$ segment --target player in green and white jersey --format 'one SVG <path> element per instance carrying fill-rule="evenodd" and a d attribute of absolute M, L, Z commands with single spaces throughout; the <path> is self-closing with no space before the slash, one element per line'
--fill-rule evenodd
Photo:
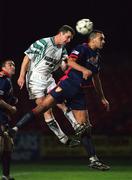
<path fill-rule="evenodd" d="M 61 45 L 57 46 L 55 43 L 55 37 L 48 37 L 50 38 L 45 38 L 38 40 L 30 46 L 28 50 L 25 51 L 25 55 L 26 54 L 25 58 L 30 60 L 29 63 L 30 63 L 28 71 L 26 76 L 27 78 L 27 85 L 30 96 L 30 99 L 34 99 L 42 97 L 44 95 L 44 91 L 48 92 L 56 86 L 55 81 L 52 76 L 53 71 L 54 71 L 59 68 L 62 61 L 62 59 L 66 58 L 67 54 L 67 52 L 63 45 Z"/>
<path fill-rule="evenodd" d="M 59 68 L 62 63 L 62 61 L 66 59 L 67 55 L 67 52 L 65 48 L 65 45 L 70 42 L 73 37 L 75 33 L 73 29 L 69 26 L 67 25 L 63 25 L 55 36 L 51 37 L 43 38 L 33 43 L 25 52 L 25 56 L 22 63 L 21 68 L 20 75 L 18 79 L 18 85 L 22 88 L 25 82 L 25 75 L 26 77 L 26 84 L 30 99 L 34 99 L 37 105 L 41 105 L 41 104 L 45 98 L 46 94 L 53 89 L 56 85 L 54 78 L 52 77 L 52 73 Z M 74 145 L 73 146 L 79 143 L 79 142 L 75 140 L 71 140 L 75 142 L 72 142 L 69 140 L 67 135 L 62 131 L 54 116 L 52 112 L 52 109 L 49 109 L 45 114 L 44 112 L 44 117 L 45 121 L 49 127 L 59 139 L 62 143 L 67 144 L 71 143 Z M 71 111 L 67 111 L 67 107 L 63 104 L 62 107 L 64 114 L 67 116 L 75 130 L 78 126 L 78 124 L 73 115 Z"/>

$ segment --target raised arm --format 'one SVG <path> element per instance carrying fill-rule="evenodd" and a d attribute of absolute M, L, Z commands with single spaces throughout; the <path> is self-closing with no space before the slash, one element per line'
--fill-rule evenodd
<path fill-rule="evenodd" d="M 1 98 L 0 99 L 0 108 L 3 109 L 9 113 L 12 114 L 16 113 L 17 110 L 16 107 L 11 105 L 7 103 Z"/>
<path fill-rule="evenodd" d="M 86 81 L 88 77 L 92 75 L 92 72 L 86 68 L 80 65 L 76 62 L 77 60 L 77 58 L 75 58 L 69 57 L 67 63 L 68 61 L 68 66 L 69 66 L 81 72 L 82 72 L 83 76 L 83 77 Z"/>

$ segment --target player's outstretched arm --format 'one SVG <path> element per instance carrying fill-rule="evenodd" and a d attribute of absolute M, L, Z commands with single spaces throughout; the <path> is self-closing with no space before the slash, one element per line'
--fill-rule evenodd
<path fill-rule="evenodd" d="M 91 76 L 92 74 L 92 72 L 83 66 L 79 65 L 76 61 L 78 59 L 69 57 L 68 60 L 68 65 L 73 68 L 77 70 L 78 71 L 82 72 L 83 76 L 84 79 L 87 80 L 87 78 Z"/>
<path fill-rule="evenodd" d="M 30 61 L 27 55 L 26 55 L 23 60 L 21 67 L 20 74 L 18 79 L 17 82 L 21 90 L 23 87 L 25 82 L 25 78 L 27 70 L 29 65 L 29 61 Z"/>
<path fill-rule="evenodd" d="M 111 110 L 110 109 L 109 103 L 107 99 L 106 99 L 103 91 L 102 84 L 100 79 L 99 74 L 95 74 L 97 75 L 93 75 L 93 80 L 92 78 L 94 86 L 98 95 L 101 100 L 101 101 L 104 106 L 106 110 L 107 111 Z"/>
<path fill-rule="evenodd" d="M 11 105 L 7 103 L 2 99 L 0 97 L 0 108 L 4 109 L 6 111 L 10 114 L 15 114 L 17 110 L 16 107 Z"/>

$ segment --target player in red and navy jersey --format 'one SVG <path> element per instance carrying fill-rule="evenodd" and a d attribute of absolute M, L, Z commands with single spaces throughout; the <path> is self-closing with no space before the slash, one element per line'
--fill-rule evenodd
<path fill-rule="evenodd" d="M 70 57 L 73 60 L 79 65 L 84 67 L 91 71 L 92 74 L 87 78 L 82 78 L 82 72 L 70 67 L 69 68 L 65 73 L 65 76 L 62 77 L 60 81 L 58 86 L 62 88 L 65 95 L 65 96 L 61 97 L 59 94 L 58 101 L 62 102 L 63 98 L 67 97 L 67 105 L 69 109 L 71 109 L 74 115 L 76 120 L 81 124 L 86 123 L 90 128 L 90 123 L 88 113 L 85 94 L 82 87 L 86 85 L 87 84 L 91 84 L 91 80 L 93 83 L 100 97 L 102 102 L 105 106 L 108 111 L 109 109 L 109 104 L 107 100 L 105 98 L 102 89 L 101 83 L 99 78 L 100 64 L 100 57 L 99 50 L 103 47 L 104 41 L 104 37 L 103 33 L 102 36 L 98 36 L 97 40 L 96 41 L 96 46 L 97 44 L 99 48 L 100 49 L 96 48 L 93 41 L 90 41 L 90 38 L 94 37 L 96 32 L 101 33 L 100 31 L 94 31 L 89 37 L 89 39 L 88 43 L 84 43 L 80 45 L 79 45 L 71 52 Z M 110 167 L 100 162 L 96 155 L 96 152 L 94 146 L 92 142 L 91 133 L 89 127 L 89 131 L 84 132 L 81 136 L 81 141 L 83 145 L 90 157 L 89 159 L 90 161 L 90 167 L 102 170 L 108 170 Z M 50 93 L 53 94 L 51 95 L 57 99 L 57 95 L 55 91 L 54 91 Z"/>
<path fill-rule="evenodd" d="M 13 94 L 13 88 L 11 80 L 11 78 L 15 73 L 15 65 L 13 61 L 9 59 L 5 59 L 7 60 L 1 60 L 0 65 L 0 70 L 1 74 L 0 81 L 0 152 L 2 167 L 2 180 L 14 180 L 14 178 L 10 177 L 10 171 L 11 155 L 13 148 L 13 140 L 10 136 L 6 136 L 4 135 L 4 131 L 10 127 L 11 115 L 15 113 L 16 113 L 16 108 L 15 104 L 16 104 L 18 100 L 17 99 Z"/>

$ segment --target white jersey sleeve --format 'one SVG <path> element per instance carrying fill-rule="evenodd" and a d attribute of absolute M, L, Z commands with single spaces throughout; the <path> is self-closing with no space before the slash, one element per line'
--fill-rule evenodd
<path fill-rule="evenodd" d="M 44 55 L 46 49 L 47 43 L 44 39 L 39 39 L 41 40 L 38 40 L 31 45 L 24 53 L 28 56 L 30 60 L 36 61 L 38 59 L 42 59 Z"/>

